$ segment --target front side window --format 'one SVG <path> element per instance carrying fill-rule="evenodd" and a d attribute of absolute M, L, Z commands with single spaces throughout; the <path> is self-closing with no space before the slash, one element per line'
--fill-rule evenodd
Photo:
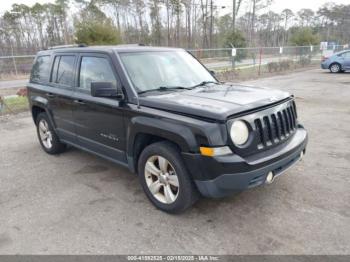
<path fill-rule="evenodd" d="M 31 77 L 31 81 L 34 82 L 41 83 L 46 82 L 49 80 L 50 64 L 50 56 L 39 56 L 36 60 L 32 68 Z"/>
<path fill-rule="evenodd" d="M 55 57 L 53 69 L 52 74 L 51 82 L 66 86 L 72 86 L 73 83 L 74 67 L 75 56 L 65 55 L 61 56 L 57 56 Z"/>
<path fill-rule="evenodd" d="M 191 87 L 205 81 L 212 81 L 217 82 L 214 78 L 198 61 L 185 51 L 150 51 L 148 52 L 140 52 L 120 53 L 121 60 L 130 78 L 138 92 L 154 89 L 161 87 Z"/>
<path fill-rule="evenodd" d="M 91 90 L 91 82 L 112 82 L 115 87 L 117 87 L 117 81 L 115 77 L 112 69 L 108 59 L 100 57 L 90 57 L 86 56 L 81 59 L 80 73 L 79 82 L 79 87 L 86 90 Z"/>

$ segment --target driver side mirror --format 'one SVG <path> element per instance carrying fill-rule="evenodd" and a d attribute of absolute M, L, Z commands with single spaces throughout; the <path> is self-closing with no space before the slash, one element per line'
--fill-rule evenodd
<path fill-rule="evenodd" d="M 215 71 L 211 70 L 209 71 L 212 76 L 215 76 Z"/>
<path fill-rule="evenodd" d="M 111 82 L 92 82 L 91 85 L 91 95 L 94 97 L 102 97 L 115 98 L 119 100 L 123 100 L 124 99 L 124 95 L 120 87 L 115 87 L 113 83 Z"/>

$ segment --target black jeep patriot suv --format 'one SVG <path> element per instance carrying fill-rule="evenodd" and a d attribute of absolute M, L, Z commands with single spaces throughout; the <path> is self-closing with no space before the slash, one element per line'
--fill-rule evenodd
<path fill-rule="evenodd" d="M 304 154 L 307 142 L 307 132 L 298 122 L 294 98 L 287 92 L 220 82 L 198 61 L 190 54 L 183 49 L 133 46 L 91 47 L 61 47 L 39 52 L 34 62 L 28 89 L 28 96 L 41 147 L 49 154 L 62 153 L 68 144 L 126 166 L 133 172 L 137 173 L 146 195 L 157 208 L 172 213 L 180 212 L 191 206 L 198 198 L 199 194 L 210 197 L 221 197 L 231 193 L 271 182 L 300 159 Z"/>

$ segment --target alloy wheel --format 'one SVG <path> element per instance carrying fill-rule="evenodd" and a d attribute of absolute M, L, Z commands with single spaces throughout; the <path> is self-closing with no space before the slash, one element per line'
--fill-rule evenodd
<path fill-rule="evenodd" d="M 336 73 L 340 71 L 340 68 L 338 64 L 333 64 L 331 67 L 331 72 Z"/>
<path fill-rule="evenodd" d="M 49 126 L 46 120 L 45 119 L 41 119 L 38 126 L 39 132 L 39 134 L 41 141 L 45 148 L 50 149 L 52 148 L 52 133 L 49 128 Z"/>
<path fill-rule="evenodd" d="M 166 204 L 170 204 L 174 203 L 178 196 L 179 192 L 179 180 L 174 168 L 168 160 L 161 156 L 152 156 L 147 159 L 144 173 L 147 186 L 152 195 L 160 202 Z"/>

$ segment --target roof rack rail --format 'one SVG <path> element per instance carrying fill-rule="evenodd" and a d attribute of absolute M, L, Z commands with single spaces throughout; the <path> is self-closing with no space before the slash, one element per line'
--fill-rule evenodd
<path fill-rule="evenodd" d="M 49 47 L 48 46 L 48 50 L 57 49 L 65 48 L 80 47 L 87 47 L 87 45 L 82 43 L 80 44 L 76 44 L 64 45 L 60 45 Z"/>

